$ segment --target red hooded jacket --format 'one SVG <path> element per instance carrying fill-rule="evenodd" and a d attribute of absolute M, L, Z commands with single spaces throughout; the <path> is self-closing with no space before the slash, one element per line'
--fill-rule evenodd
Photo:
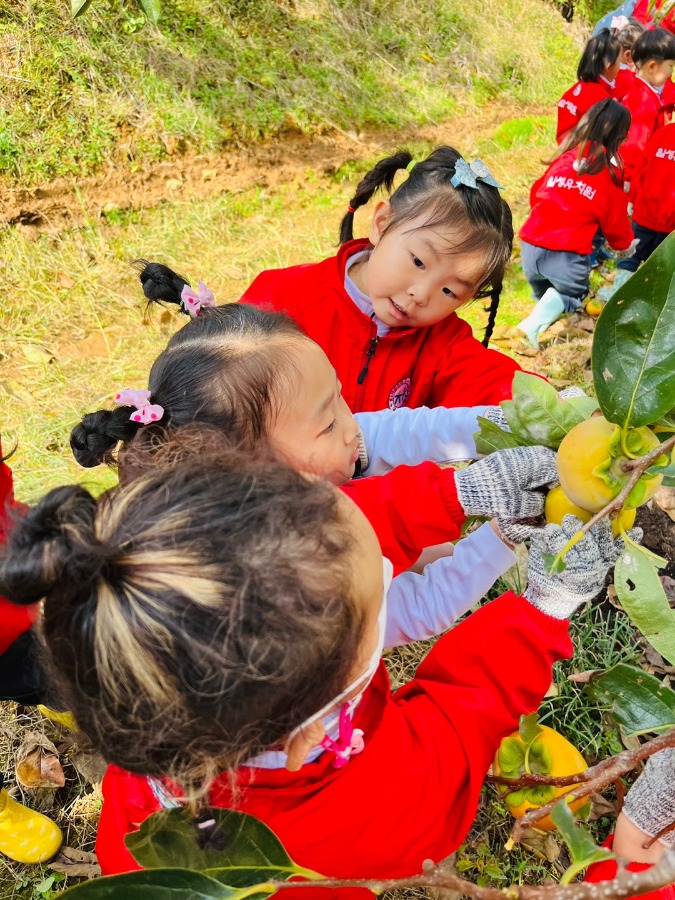
<path fill-rule="evenodd" d="M 607 81 L 592 82 L 578 81 L 564 94 L 558 103 L 558 119 L 556 135 L 557 142 L 561 143 L 568 131 L 577 125 L 584 114 L 596 103 L 613 96 L 611 87 Z"/>
<path fill-rule="evenodd" d="M 675 122 L 657 129 L 647 143 L 644 152 L 644 165 L 636 183 L 633 219 L 637 224 L 655 231 L 668 233 L 675 230 Z"/>
<path fill-rule="evenodd" d="M 281 769 L 239 769 L 242 792 L 234 803 L 226 775 L 217 780 L 209 800 L 217 808 L 239 808 L 260 818 L 275 831 L 296 863 L 334 877 L 401 877 L 421 872 L 424 859 L 441 860 L 457 848 L 467 833 L 474 818 L 483 781 L 501 739 L 517 727 L 520 715 L 536 710 L 551 681 L 552 663 L 572 653 L 567 622 L 550 618 L 514 594 L 506 594 L 480 609 L 440 639 L 418 668 L 415 678 L 392 695 L 383 663 L 356 710 L 354 725 L 364 730 L 365 750 L 340 769 L 334 768 L 328 753 L 305 765 L 298 774 Z M 159 807 L 147 780 L 110 765 L 103 783 L 104 802 L 97 840 L 97 854 L 105 875 L 139 868 L 124 846 L 123 838 Z M 310 890 L 304 900 L 319 900 L 327 895 Z M 296 891 L 292 900 L 302 900 Z"/>
<path fill-rule="evenodd" d="M 567 251 L 586 255 L 591 253 L 593 238 L 600 226 L 608 243 L 616 250 L 625 250 L 630 244 L 633 237 L 627 210 L 627 198 L 621 183 L 615 184 L 607 167 L 595 175 L 579 175 L 574 167 L 577 157 L 576 150 L 570 150 L 553 162 L 539 180 L 533 185 L 530 195 L 531 212 L 520 232 L 520 237 L 529 243 L 551 250 Z"/>
<path fill-rule="evenodd" d="M 0 596 L 0 654 L 5 652 L 10 645 L 22 634 L 30 628 L 38 615 L 38 605 L 27 607 L 14 605 Z M 0 545 L 6 538 L 10 524 L 9 509 L 21 506 L 15 500 L 13 494 L 13 482 L 11 469 L 2 461 L 2 447 L 0 443 Z"/>
<path fill-rule="evenodd" d="M 287 313 L 323 349 L 336 370 L 342 385 L 344 398 L 352 412 L 373 411 L 385 408 L 446 406 L 450 407 L 495 404 L 510 398 L 513 376 L 520 368 L 512 358 L 485 348 L 473 336 L 469 325 L 454 313 L 434 325 L 424 328 L 396 328 L 378 340 L 375 323 L 356 306 L 344 289 L 345 263 L 350 256 L 368 247 L 368 240 L 358 240 L 343 244 L 337 255 L 319 263 L 265 271 L 258 276 L 242 297 L 243 302 Z"/>
<path fill-rule="evenodd" d="M 629 197 L 634 200 L 636 196 L 636 185 L 645 162 L 644 152 L 648 141 L 656 129 L 666 124 L 666 115 L 663 109 L 663 98 L 648 84 L 637 75 L 632 88 L 622 101 L 631 114 L 631 125 L 626 141 L 622 146 L 621 151 L 625 168 L 625 180 L 631 184 Z"/>

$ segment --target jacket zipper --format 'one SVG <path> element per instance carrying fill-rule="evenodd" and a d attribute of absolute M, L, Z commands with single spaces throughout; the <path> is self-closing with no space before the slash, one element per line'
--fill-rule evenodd
<path fill-rule="evenodd" d="M 376 336 L 371 339 L 366 354 L 365 363 L 357 379 L 357 384 L 362 385 L 367 375 L 370 363 L 374 355 L 377 345 L 379 342 L 380 338 Z"/>

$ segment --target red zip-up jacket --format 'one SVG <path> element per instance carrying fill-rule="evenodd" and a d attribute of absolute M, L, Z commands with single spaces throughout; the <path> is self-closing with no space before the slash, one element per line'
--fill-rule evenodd
<path fill-rule="evenodd" d="M 636 196 L 635 186 L 645 162 L 644 151 L 647 143 L 656 129 L 666 124 L 666 119 L 662 97 L 638 75 L 635 79 L 633 87 L 622 101 L 631 114 L 631 126 L 626 140 L 621 149 L 625 172 L 625 180 L 631 184 L 629 196 L 633 202 Z"/>
<path fill-rule="evenodd" d="M 568 131 L 577 125 L 581 118 L 594 104 L 612 96 L 612 88 L 610 84 L 604 81 L 592 82 L 578 81 L 563 95 L 557 105 L 558 117 L 556 136 L 556 142 L 561 143 Z"/>
<path fill-rule="evenodd" d="M 607 167 L 595 175 L 579 175 L 575 169 L 577 150 L 570 150 L 553 162 L 539 180 L 533 185 L 530 195 L 531 212 L 520 232 L 521 239 L 546 249 L 573 252 L 586 255 L 591 253 L 593 237 L 600 226 L 608 243 L 616 250 L 625 250 L 630 244 L 633 237 L 627 210 L 627 199 L 622 187 L 614 182 Z"/>
<path fill-rule="evenodd" d="M 325 352 L 341 380 L 343 396 L 352 412 L 373 411 L 385 408 L 446 406 L 450 407 L 495 404 L 510 398 L 513 377 L 519 366 L 512 358 L 484 347 L 473 336 L 469 325 L 454 313 L 434 325 L 424 328 L 395 328 L 379 339 L 375 323 L 356 306 L 344 289 L 346 260 L 352 255 L 370 246 L 368 240 L 354 240 L 343 245 L 336 256 L 318 263 L 265 271 L 258 276 L 242 297 L 243 302 L 288 313 Z"/>
<path fill-rule="evenodd" d="M 258 817 L 274 830 L 295 862 L 331 877 L 382 878 L 420 874 L 424 859 L 441 860 L 456 849 L 466 835 L 475 815 L 482 784 L 501 739 L 517 727 L 520 716 L 537 709 L 551 681 L 552 663 L 572 653 L 567 621 L 552 619 L 510 592 L 481 608 L 440 639 L 420 665 L 413 680 L 392 695 L 383 662 L 356 711 L 353 725 L 364 730 L 365 750 L 338 770 L 326 753 L 294 774 L 283 769 L 239 769 L 241 793 L 234 801 L 226 775 L 215 782 L 209 798 L 213 807 L 239 808 Z M 96 848 L 104 875 L 138 868 L 124 844 L 124 837 L 159 807 L 146 779 L 110 766 L 103 782 L 104 801 Z M 328 895 L 310 890 L 304 900 L 321 900 Z M 339 891 L 334 897 L 353 896 L 354 892 Z M 292 890 L 293 900 L 303 900 L 299 892 Z"/>
<path fill-rule="evenodd" d="M 622 102 L 633 86 L 636 75 L 632 69 L 628 68 L 623 68 L 619 70 L 615 79 L 615 86 L 613 96 L 617 101 Z"/>
<path fill-rule="evenodd" d="M 15 605 L 0 596 L 0 654 L 4 653 L 17 638 L 31 627 L 38 614 L 38 605 L 28 607 Z M 22 506 L 14 500 L 12 472 L 8 465 L 2 461 L 2 447 L 0 443 L 0 544 L 4 543 L 10 526 L 9 509 Z"/>
<path fill-rule="evenodd" d="M 675 230 L 675 123 L 671 123 L 656 130 L 647 143 L 644 152 L 644 164 L 636 184 L 633 218 L 637 224 L 656 231 L 668 233 Z"/>
<path fill-rule="evenodd" d="M 662 108 L 664 113 L 672 115 L 675 107 L 675 83 L 671 77 L 665 84 L 661 96 Z M 672 30 L 675 34 L 675 25 Z"/>

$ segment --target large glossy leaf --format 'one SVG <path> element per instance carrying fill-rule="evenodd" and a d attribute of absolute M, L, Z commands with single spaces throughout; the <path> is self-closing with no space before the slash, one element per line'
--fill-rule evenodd
<path fill-rule="evenodd" d="M 83 14 L 88 9 L 91 4 L 92 0 L 71 0 L 71 10 L 73 17 L 77 17 Z"/>
<path fill-rule="evenodd" d="M 675 233 L 670 235 L 642 266 L 616 292 L 608 302 L 598 320 L 594 334 L 592 357 L 593 378 L 598 399 L 605 417 L 615 424 L 637 426 L 654 423 L 672 409 L 675 390 L 675 246 Z"/>
<path fill-rule="evenodd" d="M 566 399 L 561 398 L 555 388 L 541 378 L 518 371 L 514 377 L 512 401 L 517 420 L 512 422 L 506 410 L 507 419 L 513 431 L 529 439 L 530 443 L 547 446 L 556 450 L 565 436 L 575 425 L 589 418 L 598 405 L 594 398 L 585 396 Z"/>
<path fill-rule="evenodd" d="M 158 23 L 161 13 L 161 0 L 137 0 L 138 5 L 151 23 L 156 25 Z"/>
<path fill-rule="evenodd" d="M 138 863 L 148 869 L 164 868 L 171 865 L 209 873 L 223 883 L 238 888 L 253 886 L 272 879 L 285 880 L 293 876 L 317 877 L 316 873 L 295 865 L 274 833 L 260 820 L 246 813 L 223 809 L 210 810 L 208 823 L 198 824 L 186 809 L 172 809 L 158 812 L 144 821 L 139 831 L 129 835 L 125 839 L 128 848 Z"/>
<path fill-rule="evenodd" d="M 672 664 L 675 665 L 675 610 L 671 609 L 657 571 L 652 561 L 640 547 L 628 544 L 617 560 L 614 571 L 615 586 L 618 598 L 633 623 L 657 651 Z"/>
<path fill-rule="evenodd" d="M 562 800 L 556 804 L 551 813 L 551 817 L 557 827 L 559 832 L 569 849 L 572 863 L 561 879 L 561 884 L 568 884 L 581 871 L 593 863 L 613 858 L 613 854 L 609 851 L 598 846 L 585 828 L 577 824 L 574 817 L 565 800 Z"/>
<path fill-rule="evenodd" d="M 203 874 L 178 868 L 165 868 L 94 879 L 68 889 L 58 896 L 75 900 L 237 900 L 239 892 L 234 891 L 218 881 Z"/>
<path fill-rule="evenodd" d="M 592 677 L 587 689 L 597 702 L 610 708 L 616 720 L 628 734 L 638 734 L 664 730 L 675 725 L 675 692 L 661 683 L 657 678 L 636 667 L 621 663 L 599 675 Z"/>

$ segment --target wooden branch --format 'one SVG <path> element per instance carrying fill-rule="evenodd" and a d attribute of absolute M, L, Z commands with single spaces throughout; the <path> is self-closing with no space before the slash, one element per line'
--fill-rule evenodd
<path fill-rule="evenodd" d="M 644 744 L 634 750 L 626 750 L 597 764 L 576 776 L 582 778 L 577 789 L 571 791 L 564 795 L 566 800 L 578 799 L 600 790 L 620 776 L 632 770 L 638 763 L 665 748 L 675 748 L 675 727 Z M 557 798 L 537 809 L 531 810 L 515 823 L 512 833 L 512 839 L 517 843 L 528 828 L 535 827 L 538 820 L 549 814 L 555 805 L 562 798 Z M 536 776 L 541 778 L 546 776 Z"/>
<path fill-rule="evenodd" d="M 450 889 L 475 900 L 599 900 L 622 900 L 655 890 L 675 882 L 675 850 L 667 850 L 657 864 L 641 872 L 630 872 L 620 865 L 615 879 L 601 883 L 574 883 L 567 885 L 548 883 L 540 886 L 528 885 L 512 885 L 506 888 L 481 887 L 460 877 L 446 865 L 429 863 L 423 867 L 423 874 L 399 879 L 330 879 L 302 882 L 269 882 L 276 890 L 326 887 L 330 889 L 360 887 L 369 889 L 378 895 L 389 890 L 418 887 L 433 887 Z"/>

